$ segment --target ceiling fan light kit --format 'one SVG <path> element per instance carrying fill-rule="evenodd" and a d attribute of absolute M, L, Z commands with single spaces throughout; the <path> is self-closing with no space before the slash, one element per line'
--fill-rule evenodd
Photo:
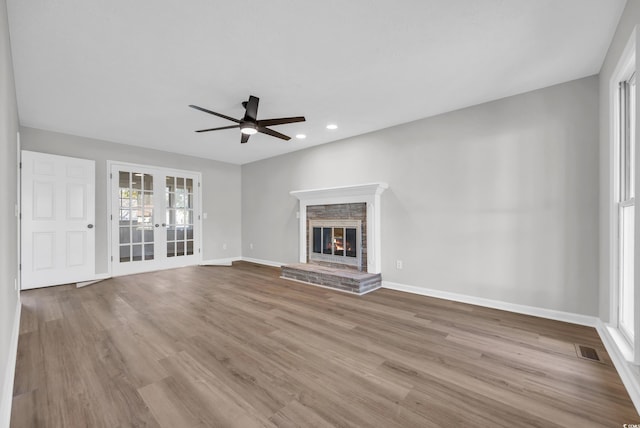
<path fill-rule="evenodd" d="M 248 135 L 253 135 L 257 133 L 258 131 L 255 125 L 251 123 L 244 123 L 241 127 L 241 133 Z"/>
<path fill-rule="evenodd" d="M 194 132 L 204 132 L 222 130 L 226 129 L 239 128 L 241 132 L 241 143 L 245 143 L 249 141 L 249 136 L 259 132 L 265 134 L 288 141 L 290 137 L 268 128 L 270 126 L 286 124 L 291 123 L 302 122 L 306 120 L 304 116 L 258 120 L 257 117 L 259 98 L 251 95 L 248 101 L 241 103 L 245 109 L 245 114 L 243 119 L 237 119 L 194 105 L 189 105 L 189 107 L 235 122 L 237 125 L 228 126 L 198 130 Z"/>

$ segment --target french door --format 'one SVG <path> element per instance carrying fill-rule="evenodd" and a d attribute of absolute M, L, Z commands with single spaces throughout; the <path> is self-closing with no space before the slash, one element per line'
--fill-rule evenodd
<path fill-rule="evenodd" d="M 200 173 L 171 170 L 161 168 L 122 164 L 112 164 L 110 173 L 111 187 L 112 272 L 115 276 L 196 264 L 200 263 L 200 194 L 199 189 Z"/>

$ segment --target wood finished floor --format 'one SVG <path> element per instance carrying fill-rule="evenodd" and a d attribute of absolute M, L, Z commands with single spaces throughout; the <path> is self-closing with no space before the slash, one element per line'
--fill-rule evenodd
<path fill-rule="evenodd" d="M 279 269 L 239 262 L 230 267 L 193 267 L 112 279 L 81 289 L 64 286 L 22 292 L 22 310 L 11 427 L 252 427 L 256 426 L 453 427 L 621 427 L 623 423 L 640 423 L 640 419 L 594 329 L 384 289 L 359 297 L 279 279 Z M 577 358 L 575 343 L 596 347 L 604 364 Z"/>

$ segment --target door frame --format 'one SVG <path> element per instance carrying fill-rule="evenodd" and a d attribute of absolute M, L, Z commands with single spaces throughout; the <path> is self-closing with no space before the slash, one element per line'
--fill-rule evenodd
<path fill-rule="evenodd" d="M 203 248 L 202 229 L 202 173 L 199 171 L 186 170 L 168 167 L 127 162 L 111 160 L 107 160 L 106 165 L 107 229 L 107 255 L 108 275 L 113 276 L 113 217 L 116 213 L 113 212 L 113 196 L 114 192 L 113 185 L 113 181 L 111 176 L 113 166 L 122 166 L 128 168 L 142 168 L 160 170 L 169 174 L 173 173 L 177 175 L 182 174 L 187 174 L 197 176 L 198 185 L 194 193 L 198 199 L 198 206 L 194 213 L 197 217 L 194 221 L 198 228 L 197 233 L 193 232 L 198 242 L 198 253 L 193 252 L 196 256 L 196 263 L 190 265 L 198 265 L 202 263 Z M 176 268 L 172 266 L 167 268 L 140 270 L 138 273 Z"/>

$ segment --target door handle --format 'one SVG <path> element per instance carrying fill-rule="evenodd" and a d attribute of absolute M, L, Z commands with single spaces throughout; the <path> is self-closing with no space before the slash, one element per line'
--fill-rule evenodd
<path fill-rule="evenodd" d="M 93 224 L 89 224 L 86 226 L 90 229 L 91 229 L 95 226 Z"/>
<path fill-rule="evenodd" d="M 155 224 L 155 227 L 158 228 L 159 226 L 159 224 Z"/>
<path fill-rule="evenodd" d="M 164 223 L 161 224 L 163 225 L 161 226 L 166 227 L 166 224 Z"/>

